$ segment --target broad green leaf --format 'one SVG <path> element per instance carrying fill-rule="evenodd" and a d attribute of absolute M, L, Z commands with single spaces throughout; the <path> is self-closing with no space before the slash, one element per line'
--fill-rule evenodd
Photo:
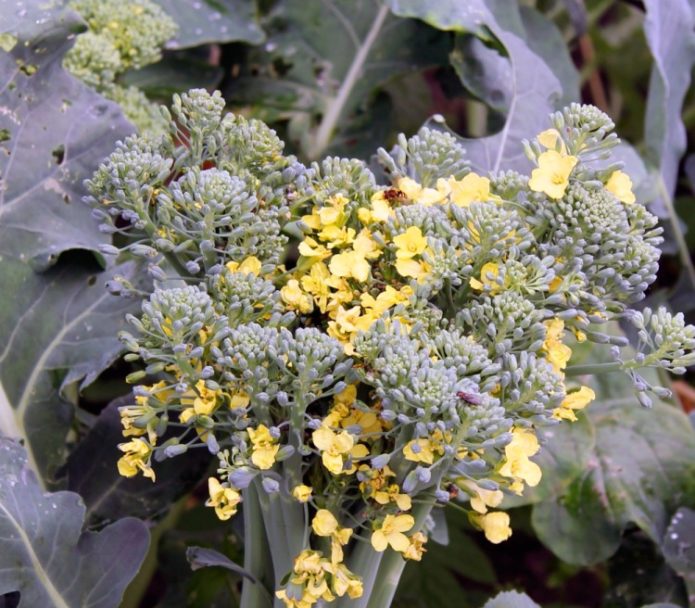
<path fill-rule="evenodd" d="M 606 606 L 616 606 L 621 608 L 642 606 L 656 602 L 663 602 L 662 607 L 671 605 L 682 606 L 688 605 L 686 600 L 687 594 L 685 586 L 674 570 L 669 565 L 661 553 L 660 548 L 638 529 L 633 528 L 624 533 L 619 550 L 604 566 L 607 577 L 606 591 L 603 599 Z M 639 572 L 639 576 L 634 575 Z"/>
<path fill-rule="evenodd" d="M 148 519 L 165 512 L 184 494 L 200 481 L 212 458 L 205 450 L 194 450 L 178 458 L 168 459 L 156 465 L 156 483 L 144 478 L 126 478 L 119 475 L 116 463 L 122 453 L 116 448 L 123 440 L 118 406 L 133 403 L 132 397 L 124 397 L 114 401 L 101 412 L 91 429 L 70 455 L 67 464 L 67 488 L 80 494 L 87 507 L 86 516 L 87 521 L 109 521 L 125 515 Z"/>
<path fill-rule="evenodd" d="M 562 97 L 556 101 L 556 107 L 560 108 L 573 102 L 580 101 L 580 77 L 570 55 L 567 44 L 557 26 L 544 15 L 531 7 L 520 6 L 521 17 L 525 33 L 525 39 L 531 50 L 545 61 L 548 66 L 562 85 Z"/>
<path fill-rule="evenodd" d="M 579 412 L 577 421 L 571 424 L 566 422 L 544 429 L 539 436 L 542 444 L 541 452 L 533 459 L 542 468 L 543 476 L 539 485 L 534 488 L 526 488 L 520 497 L 514 495 L 505 497 L 504 508 L 510 508 L 545 501 L 551 501 L 564 493 L 577 477 L 578 472 L 586 468 L 593 461 L 596 439 L 594 426 L 586 414 Z"/>
<path fill-rule="evenodd" d="M 0 309 L 0 378 L 7 400 L 0 404 L 0 421 L 5 422 L 0 432 L 25 440 L 30 465 L 45 479 L 50 480 L 66 458 L 65 439 L 72 419 L 73 407 L 67 393 L 79 383 L 83 386 L 93 381 L 101 370 L 109 366 L 122 350 L 116 335 L 124 324 L 124 315 L 133 308 L 134 301 L 112 295 L 106 288 L 106 283 L 121 274 L 136 282 L 137 266 L 130 264 L 101 272 L 91 272 L 75 264 L 61 263 L 42 274 L 36 273 L 24 262 L 11 258 L 3 258 L 1 265 L 3 288 L 13 295 Z"/>
<path fill-rule="evenodd" d="M 663 540 L 662 549 L 664 556 L 669 564 L 684 580 L 688 590 L 690 604 L 695 603 L 695 511 L 684 506 L 676 511 L 667 530 Z"/>
<path fill-rule="evenodd" d="M 76 248 L 94 250 L 108 239 L 95 229 L 94 221 L 81 200 L 83 195 L 82 180 L 90 175 L 101 159 L 111 152 L 116 140 L 128 134 L 133 129 L 122 115 L 117 105 L 104 99 L 62 69 L 62 57 L 73 43 L 74 35 L 84 27 L 75 13 L 63 9 L 64 2 L 43 3 L 39 0 L 20 1 L 0 0 L 0 13 L 3 17 L 0 33 L 10 34 L 18 40 L 10 53 L 0 51 L 0 176 L 0 256 L 9 256 L 28 261 L 41 270 L 50 266 L 63 251 Z"/>
<path fill-rule="evenodd" d="M 82 531 L 85 510 L 79 495 L 71 492 L 43 493 L 27 464 L 23 449 L 19 444 L 6 438 L 0 438 L 0 536 L 2 543 L 0 554 L 0 595 L 15 592 L 20 592 L 19 608 L 53 607 L 58 608 L 114 608 L 119 606 L 124 589 L 137 572 L 147 550 L 149 536 L 146 526 L 135 518 L 122 519 L 97 533 Z"/>
<path fill-rule="evenodd" d="M 660 217 L 667 217 L 673 212 L 670 200 L 674 193 L 680 160 L 686 148 L 686 134 L 684 125 L 680 117 L 684 98 L 689 88 L 691 70 L 695 62 L 695 20 L 694 7 L 686 0 L 672 0 L 668 2 L 661 0 L 645 0 L 646 14 L 644 25 L 644 32 L 654 60 L 650 79 L 645 122 L 645 137 L 648 159 L 658 168 L 663 189 L 660 199 L 651 206 Z"/>
<path fill-rule="evenodd" d="M 490 107 L 504 114 L 508 112 L 513 100 L 514 91 L 510 84 L 514 77 L 511 61 L 496 50 L 485 45 L 484 38 L 478 33 L 457 36 L 455 47 L 451 55 L 451 63 L 466 88 Z M 545 62 L 561 83 L 563 91 L 562 97 L 557 99 L 555 106 L 559 108 L 579 99 L 579 75 L 570 57 L 567 46 L 555 24 L 537 11 L 529 7 L 515 7 L 511 6 L 506 9 L 505 22 L 509 24 L 510 31 L 524 39 L 529 48 Z M 475 26 L 475 21 L 466 25 Z"/>
<path fill-rule="evenodd" d="M 486 603 L 483 608 L 541 608 L 527 594 L 514 591 L 509 591 L 505 592 L 502 592 L 487 602 Z"/>
<path fill-rule="evenodd" d="M 587 462 L 577 461 L 574 472 L 563 470 L 564 481 L 572 479 L 565 489 L 534 506 L 532 518 L 533 526 L 542 542 L 564 561 L 576 564 L 593 564 L 608 558 L 617 550 L 624 529 L 631 523 L 638 525 L 656 544 L 661 541 L 673 510 L 680 505 L 695 503 L 695 494 L 692 479 L 695 474 L 695 433 L 682 412 L 669 404 L 657 400 L 651 409 L 642 408 L 633 396 L 631 382 L 621 374 L 607 374 L 597 377 L 592 383 L 598 399 L 587 408 L 586 415 L 595 435 L 595 448 Z M 554 477 L 552 468 L 543 473 Z"/>
<path fill-rule="evenodd" d="M 255 2 L 251 0 L 155 0 L 179 26 L 179 31 L 175 37 L 167 43 L 166 47 L 172 49 L 193 47 L 208 43 L 245 42 L 251 44 L 258 44 L 263 41 L 264 35 L 257 18 Z"/>
<path fill-rule="evenodd" d="M 414 606 L 430 608 L 478 608 L 486 596 L 474 591 L 462 590 L 461 580 L 473 581 L 479 585 L 490 585 L 496 582 L 495 572 L 489 559 L 475 541 L 465 515 L 452 509 L 446 509 L 446 516 L 449 540 L 447 545 L 443 546 L 431 541 L 427 544 L 427 550 L 421 562 L 408 563 L 399 587 L 394 606 Z"/>
<path fill-rule="evenodd" d="M 471 0 L 465 3 L 454 0 L 387 0 L 395 14 L 407 17 L 416 17 L 439 29 L 466 33 L 486 26 L 503 46 L 509 58 L 510 71 L 503 94 L 509 101 L 503 126 L 499 133 L 479 139 L 461 139 L 475 170 L 483 173 L 503 169 L 528 170 L 530 164 L 524 155 L 520 140 L 531 137 L 548 127 L 548 114 L 554 110 L 562 92 L 562 86 L 551 69 L 524 39 L 524 30 L 515 5 L 489 0 Z M 490 72 L 496 74 L 500 84 L 506 83 L 499 78 L 500 66 L 500 55 L 493 49 L 477 45 L 481 52 L 478 57 L 479 67 L 483 74 Z"/>
<path fill-rule="evenodd" d="M 335 136 L 347 128 L 350 119 L 369 99 L 380 86 L 397 75 L 409 72 L 419 66 L 445 62 L 449 42 L 438 33 L 413 20 L 399 19 L 390 15 L 387 6 L 377 1 L 327 0 L 320 2 L 303 2 L 299 0 L 280 0 L 270 14 L 267 23 L 268 40 L 263 46 L 250 54 L 248 66 L 252 71 L 246 72 L 232 84 L 228 97 L 234 104 L 249 104 L 259 116 L 270 121 L 288 121 L 289 140 L 297 142 L 303 154 L 313 159 L 321 157 Z"/>
<path fill-rule="evenodd" d="M 211 90 L 215 89 L 223 77 L 223 72 L 222 68 L 210 65 L 209 63 L 188 55 L 178 53 L 167 55 L 158 63 L 149 65 L 137 70 L 132 70 L 124 74 L 120 79 L 124 85 L 136 86 L 144 92 L 149 98 L 159 98 L 169 100 L 173 94 L 193 88 L 205 88 Z"/>
<path fill-rule="evenodd" d="M 2 30 L 18 40 L 10 53 L 0 51 L 0 144 L 0 281 L 7 298 L 0 310 L 0 432 L 24 439 L 29 463 L 43 481 L 51 478 L 65 457 L 65 440 L 73 412 L 66 390 L 90 383 L 121 351 L 115 337 L 124 315 L 135 303 L 114 297 L 105 290 L 105 283 L 121 273 L 134 281 L 134 264 L 97 273 L 91 256 L 83 256 L 88 264 L 74 254 L 53 267 L 59 255 L 74 249 L 94 251 L 108 238 L 99 232 L 87 206 L 81 200 L 85 192 L 82 183 L 113 148 L 116 140 L 132 131 L 115 104 L 103 99 L 63 70 L 61 60 L 82 25 L 76 14 L 65 10 L 63 1 L 26 0 L 20 3 L 0 0 L 0 14 L 11 16 L 3 21 Z"/>

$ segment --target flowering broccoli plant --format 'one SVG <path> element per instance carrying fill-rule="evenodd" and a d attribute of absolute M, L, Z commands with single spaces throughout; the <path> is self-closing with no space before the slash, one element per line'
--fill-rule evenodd
<path fill-rule="evenodd" d="M 379 179 L 362 161 L 331 158 L 307 167 L 283 152 L 283 142 L 261 122 L 226 113 L 221 95 L 195 90 L 174 98 L 168 136 L 157 139 L 136 136 L 124 140 L 88 183 L 95 215 L 121 246 L 106 246 L 103 252 L 143 257 L 156 288 L 145 294 L 123 279 L 112 290 L 144 299 L 140 318 L 131 317 L 132 333 L 122 334 L 129 360 L 144 365 L 127 379 L 135 385 L 133 404 L 120 408 L 124 434 L 119 470 L 126 478 L 140 473 L 155 481 L 156 462 L 203 448 L 219 458 L 217 474 L 208 480 L 210 506 L 223 521 L 243 510 L 245 542 L 243 605 L 389 607 L 406 560 L 420 560 L 434 525 L 433 511 L 450 503 L 467 512 L 471 523 L 496 544 L 512 535 L 509 516 L 499 508 L 505 496 L 538 484 L 543 471 L 531 458 L 541 449 L 537 432 L 550 425 L 571 423 L 594 398 L 593 390 L 575 381 L 593 370 L 572 364 L 572 345 L 587 340 L 607 345 L 615 361 L 608 366 L 630 373 L 642 404 L 666 389 L 652 386 L 638 374 L 641 367 L 660 367 L 677 373 L 694 361 L 695 329 L 664 310 L 636 312 L 630 309 L 655 279 L 661 239 L 656 218 L 634 199 L 630 178 L 608 159 L 617 139 L 610 119 L 594 107 L 574 105 L 551 116 L 552 126 L 531 142 L 518 142 L 536 167 L 528 177 L 510 170 L 485 176 L 471 172 L 464 150 L 452 134 L 427 128 L 378 155 Z M 636 327 L 642 352 L 629 358 L 620 351 L 627 341 L 600 330 L 610 320 L 622 320 Z"/>

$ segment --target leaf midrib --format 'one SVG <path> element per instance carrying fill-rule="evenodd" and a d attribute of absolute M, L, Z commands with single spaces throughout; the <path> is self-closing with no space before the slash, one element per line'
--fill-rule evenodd
<path fill-rule="evenodd" d="M 25 547 L 26 552 L 30 560 L 36 576 L 40 583 L 47 593 L 56 608 L 71 608 L 54 585 L 50 577 L 43 567 L 38 557 L 34 551 L 31 543 L 25 531 L 13 516 L 11 512 L 0 502 L 0 508 L 12 525 L 17 531 L 21 540 Z"/>

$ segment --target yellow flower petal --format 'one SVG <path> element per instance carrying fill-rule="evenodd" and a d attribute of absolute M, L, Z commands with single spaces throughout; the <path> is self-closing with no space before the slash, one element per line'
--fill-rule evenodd
<path fill-rule="evenodd" d="M 632 182 L 629 176 L 625 173 L 619 170 L 613 172 L 610 176 L 605 186 L 607 190 L 616 196 L 617 199 L 627 204 L 631 204 L 635 202 L 636 198 L 632 190 Z"/>
<path fill-rule="evenodd" d="M 533 170 L 529 184 L 530 189 L 537 192 L 542 192 L 551 198 L 556 199 L 562 198 L 569 183 L 569 176 L 576 165 L 578 161 L 577 157 L 564 155 L 554 150 L 548 150 L 540 155 L 538 159 L 538 168 Z"/>

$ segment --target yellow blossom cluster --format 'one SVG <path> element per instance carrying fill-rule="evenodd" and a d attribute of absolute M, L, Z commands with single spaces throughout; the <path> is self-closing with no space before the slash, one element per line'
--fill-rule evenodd
<path fill-rule="evenodd" d="M 565 195 L 590 171 L 582 162 L 582 146 L 559 129 L 539 133 L 529 155 L 537 163 L 529 179 L 519 174 L 488 177 L 463 169 L 452 175 L 416 181 L 417 170 L 396 172 L 391 185 L 351 194 L 348 187 L 320 196 L 310 194 L 288 212 L 297 241 L 286 259 L 278 256 L 272 264 L 255 256 L 222 259 L 209 283 L 194 295 L 229 297 L 230 307 L 212 301 L 210 318 L 191 305 L 196 321 L 190 336 L 174 313 L 152 321 L 171 347 L 168 362 L 151 366 L 166 379 L 141 387 L 134 404 L 120 409 L 124 436 L 118 468 L 122 475 L 154 478 L 151 457 L 204 445 L 221 460 L 218 473 L 208 479 L 208 505 L 222 521 L 233 517 L 243 499 L 251 511 L 247 491 L 257 493 L 259 510 L 281 508 L 262 522 L 266 529 L 287 532 L 285 571 L 277 579 L 276 597 L 289 608 L 306 608 L 364 594 L 355 545 L 377 553 L 395 551 L 407 560 L 421 560 L 431 527 L 426 515 L 433 506 L 459 500 L 473 525 L 493 544 L 507 540 L 513 534 L 502 498 L 539 485 L 543 471 L 533 459 L 541 448 L 538 431 L 546 423 L 571 420 L 596 397 L 591 387 L 569 383 L 572 345 L 593 337 L 588 324 L 601 315 L 574 304 L 567 252 L 551 240 L 553 211 L 573 197 Z M 635 201 L 630 178 L 621 171 L 591 172 L 603 198 L 623 212 Z M 184 432 L 159 444 L 161 420 L 171 418 Z M 297 543 L 287 522 L 305 523 Z M 535 204 L 549 225 L 529 218 Z M 269 308 L 250 295 L 259 291 L 272 302 Z M 245 307 L 250 315 L 237 323 L 233 314 Z M 532 396 L 510 397 L 533 385 Z"/>
<path fill-rule="evenodd" d="M 324 557 L 322 552 L 313 550 L 304 550 L 295 558 L 293 570 L 289 578 L 287 587 L 276 591 L 276 597 L 282 600 L 287 608 L 310 608 L 322 600 L 329 602 L 346 595 L 352 599 L 360 598 L 364 592 L 361 580 L 352 573 L 342 564 L 337 564 Z"/>

